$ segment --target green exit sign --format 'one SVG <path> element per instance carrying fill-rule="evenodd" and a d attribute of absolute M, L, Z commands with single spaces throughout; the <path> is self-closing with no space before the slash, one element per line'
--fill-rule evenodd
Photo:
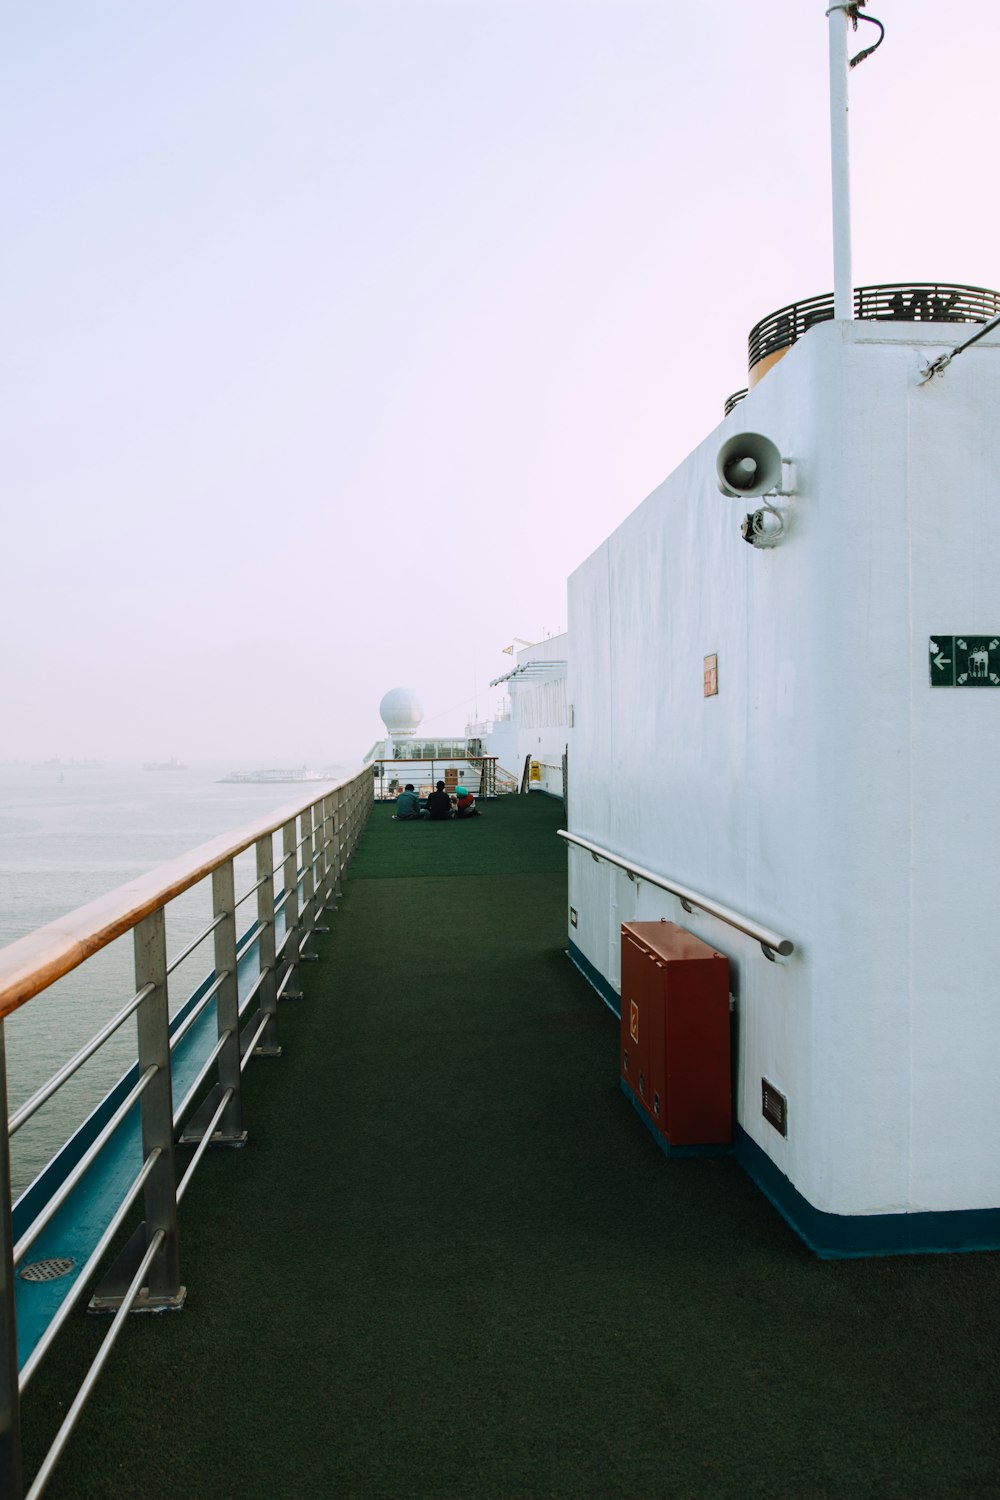
<path fill-rule="evenodd" d="M 936 635 L 929 640 L 929 666 L 931 686 L 954 687 L 981 687 L 1000 686 L 1000 636 L 964 636 Z"/>

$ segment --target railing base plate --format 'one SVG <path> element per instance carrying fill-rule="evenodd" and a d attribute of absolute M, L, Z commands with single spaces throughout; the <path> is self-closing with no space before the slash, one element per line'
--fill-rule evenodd
<path fill-rule="evenodd" d="M 200 1143 L 212 1117 L 218 1107 L 221 1097 L 221 1089 L 219 1084 L 215 1084 L 204 1101 L 190 1117 L 177 1138 L 177 1144 L 188 1145 Z M 245 1144 L 248 1134 L 245 1130 L 231 1131 L 221 1129 L 215 1131 L 209 1141 L 209 1146 L 223 1146 L 240 1147 Z"/>
<path fill-rule="evenodd" d="M 118 1311 L 147 1247 L 146 1226 L 144 1222 L 136 1230 L 96 1288 L 87 1306 L 88 1313 L 100 1316 L 109 1316 Z M 181 1285 L 174 1294 L 151 1294 L 148 1287 L 142 1288 L 130 1311 L 135 1314 L 180 1311 L 185 1304 L 187 1288 Z"/>

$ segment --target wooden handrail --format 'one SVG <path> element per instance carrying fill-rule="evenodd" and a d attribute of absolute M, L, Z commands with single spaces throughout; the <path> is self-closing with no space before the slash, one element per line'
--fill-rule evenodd
<path fill-rule="evenodd" d="M 192 887 L 218 868 L 320 801 L 371 771 L 367 769 L 314 791 L 306 800 L 283 806 L 255 822 L 223 834 L 154 869 L 0 949 L 0 1020 L 129 930 L 149 914 Z"/>

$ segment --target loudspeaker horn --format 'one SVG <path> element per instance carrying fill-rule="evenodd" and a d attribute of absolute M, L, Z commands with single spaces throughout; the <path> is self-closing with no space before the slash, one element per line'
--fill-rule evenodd
<path fill-rule="evenodd" d="M 744 432 L 727 439 L 718 452 L 716 466 L 718 486 L 722 493 L 732 497 L 752 498 L 780 488 L 782 477 L 782 456 L 776 445 L 768 438 L 758 433 Z"/>

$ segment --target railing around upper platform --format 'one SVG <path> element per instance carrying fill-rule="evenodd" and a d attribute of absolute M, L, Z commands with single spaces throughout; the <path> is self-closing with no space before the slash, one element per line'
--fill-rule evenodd
<path fill-rule="evenodd" d="M 985 322 L 1000 312 L 1000 293 L 987 288 L 941 283 L 881 284 L 857 288 L 854 292 L 854 318 L 861 320 L 908 322 Z M 748 364 L 750 370 L 770 356 L 787 349 L 815 324 L 834 319 L 834 294 L 828 293 L 790 304 L 770 314 L 751 329 L 748 340 Z"/>
<path fill-rule="evenodd" d="M 177 1207 L 208 1144 L 240 1146 L 246 1138 L 241 1105 L 241 1077 L 251 1056 L 278 1056 L 277 1003 L 292 996 L 300 963 L 316 956 L 307 947 L 333 903 L 373 801 L 370 768 L 310 798 L 209 842 L 0 951 L 0 1495 L 11 1500 L 24 1496 L 20 1436 L 20 1396 L 63 1324 L 99 1272 L 104 1274 L 89 1303 L 93 1311 L 114 1313 L 114 1320 L 28 1492 L 28 1500 L 40 1496 L 131 1310 L 178 1309 L 184 1300 L 177 1232 Z M 133 934 L 135 992 L 80 1050 L 9 1117 L 4 1019 L 129 931 Z M 135 1015 L 138 1041 L 133 1065 L 12 1207 L 10 1139 Z M 210 883 L 212 919 L 172 960 L 167 958 L 167 905 L 204 882 Z M 213 942 L 213 969 L 171 1013 L 171 978 L 209 937 Z M 113 1265 L 104 1270 L 104 1258 L 141 1196 L 145 1218 Z M 253 852 L 257 879 L 237 897 L 236 860 Z M 176 1143 L 196 1147 L 180 1179 L 175 1166 Z M 240 935 L 237 912 L 254 897 L 255 918 Z"/>
<path fill-rule="evenodd" d="M 593 859 L 606 862 L 625 871 L 630 879 L 643 881 L 677 897 L 686 912 L 697 908 L 717 918 L 759 942 L 766 957 L 773 961 L 776 955 L 789 956 L 795 949 L 791 940 L 745 916 L 689 888 L 656 873 L 591 841 L 560 829 L 557 835 L 571 845 L 590 853 Z"/>
<path fill-rule="evenodd" d="M 491 798 L 508 789 L 497 782 L 497 757 L 471 754 L 440 755 L 434 757 L 420 756 L 381 759 L 372 765 L 375 799 L 381 801 L 393 801 L 409 781 L 413 782 L 419 794 L 425 796 L 434 789 L 437 779 L 444 779 L 448 791 L 454 790 L 455 778 L 447 775 L 447 769 L 458 770 L 458 780 L 478 797 Z"/>

